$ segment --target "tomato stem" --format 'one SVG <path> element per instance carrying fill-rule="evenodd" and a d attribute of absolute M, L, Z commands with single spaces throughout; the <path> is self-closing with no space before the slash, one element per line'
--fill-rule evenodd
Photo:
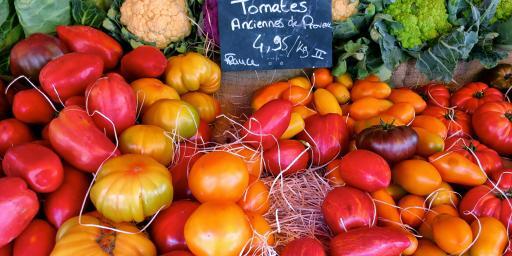
<path fill-rule="evenodd" d="M 484 91 L 479 91 L 477 92 L 472 96 L 478 99 L 480 99 L 484 97 L 485 96 Z"/>
<path fill-rule="evenodd" d="M 508 119 L 510 119 L 508 120 L 512 122 L 512 112 L 508 112 L 510 113 L 505 113 L 505 117 Z"/>

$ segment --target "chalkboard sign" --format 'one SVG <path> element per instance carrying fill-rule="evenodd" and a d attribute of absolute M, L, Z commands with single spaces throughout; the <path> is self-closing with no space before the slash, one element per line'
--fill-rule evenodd
<path fill-rule="evenodd" d="M 221 57 L 222 69 L 228 71 L 261 70 L 303 68 L 326 67 L 332 66 L 332 26 L 331 22 L 332 16 L 332 0 L 218 0 Z"/>

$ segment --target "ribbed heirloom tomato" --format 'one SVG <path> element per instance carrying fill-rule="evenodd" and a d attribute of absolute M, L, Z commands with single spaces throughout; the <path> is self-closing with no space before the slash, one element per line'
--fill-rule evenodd
<path fill-rule="evenodd" d="M 429 106 L 424 110 L 423 114 L 435 117 L 442 121 L 448 129 L 448 137 L 462 137 L 466 135 L 472 136 L 471 121 L 471 117 L 464 112 L 458 110 L 448 109 L 443 108 L 435 106 Z"/>
<path fill-rule="evenodd" d="M 439 84 L 431 83 L 420 88 L 419 91 L 421 96 L 427 101 L 428 105 L 443 107 L 449 107 L 450 103 L 450 93 L 447 87 L 443 84 Z"/>
<path fill-rule="evenodd" d="M 159 127 L 151 125 L 136 125 L 127 129 L 121 134 L 120 139 L 119 147 L 122 153 L 127 154 L 140 154 L 149 156 L 156 160 L 163 165 L 168 166 L 171 162 L 173 157 L 174 149 L 173 140 L 169 137 L 172 135 L 166 134 L 166 131 Z"/>
<path fill-rule="evenodd" d="M 452 107 L 456 107 L 461 110 L 467 112 L 471 114 L 481 105 L 487 102 L 500 102 L 504 100 L 504 96 L 498 89 L 492 88 L 485 84 L 480 82 L 474 82 L 466 85 L 453 94 L 451 98 L 451 103 Z"/>
<path fill-rule="evenodd" d="M 192 105 L 198 111 L 200 118 L 208 123 L 212 123 L 221 112 L 220 104 L 218 100 L 207 94 L 200 92 L 190 92 L 182 95 L 181 98 L 182 100 Z"/>
<path fill-rule="evenodd" d="M 181 138 L 189 138 L 195 135 L 198 129 L 200 120 L 198 112 L 193 106 L 186 102 L 180 100 L 166 99 L 161 99 L 154 103 L 144 114 L 142 120 L 144 124 L 159 126 L 171 134 L 175 134 Z"/>
<path fill-rule="evenodd" d="M 488 102 L 478 108 L 475 112 L 472 120 L 475 131 L 481 142 L 482 142 L 496 151 L 501 154 L 512 154 L 512 103 L 506 102 Z"/>
<path fill-rule="evenodd" d="M 137 98 L 138 106 L 140 109 L 141 107 L 143 114 L 152 104 L 161 99 L 172 99 L 179 100 L 180 96 L 175 89 L 163 83 L 159 80 L 154 78 L 141 78 L 130 83 L 132 89 L 135 93 Z"/>

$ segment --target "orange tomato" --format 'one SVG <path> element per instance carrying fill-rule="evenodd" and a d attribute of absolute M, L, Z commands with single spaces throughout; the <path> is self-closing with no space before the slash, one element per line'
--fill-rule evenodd
<path fill-rule="evenodd" d="M 351 91 L 351 98 L 355 101 L 367 97 L 371 97 L 379 99 L 384 99 L 391 95 L 391 87 L 387 84 L 383 82 L 375 82 L 364 80 L 359 80 L 355 82 L 353 87 Z"/>
<path fill-rule="evenodd" d="M 339 169 L 339 164 L 341 160 L 340 159 L 336 159 L 327 165 L 326 170 L 326 178 L 332 186 L 343 186 L 346 184 L 345 183 L 341 177 L 341 175 Z"/>
<path fill-rule="evenodd" d="M 355 133 L 354 132 L 355 127 L 355 123 L 354 119 L 348 116 L 343 116 L 343 118 L 345 122 L 350 133 L 351 134 Z"/>
<path fill-rule="evenodd" d="M 327 90 L 325 89 L 319 89 L 314 92 L 314 102 L 316 110 L 322 115 L 325 115 L 331 113 L 342 115 L 342 110 L 335 96 Z"/>
<path fill-rule="evenodd" d="M 350 93 L 348 89 L 344 85 L 337 83 L 333 83 L 328 86 L 327 87 L 326 89 L 333 94 L 336 98 L 339 104 L 344 104 L 350 101 Z"/>
<path fill-rule="evenodd" d="M 446 204 L 442 204 L 444 205 L 439 205 L 434 207 L 427 212 L 425 216 L 424 221 L 418 230 L 420 234 L 424 237 L 429 239 L 433 239 L 432 226 L 433 223 L 436 217 L 441 214 L 447 214 L 456 217 L 460 216 L 459 215 L 457 210 L 454 206 Z"/>
<path fill-rule="evenodd" d="M 447 127 L 444 124 L 444 123 L 437 118 L 432 116 L 424 115 L 420 115 L 415 117 L 413 122 L 411 126 L 425 129 L 430 132 L 434 133 L 438 135 L 443 139 L 446 139 L 448 131 Z"/>
<path fill-rule="evenodd" d="M 341 75 L 337 77 L 336 78 L 336 82 L 340 83 L 341 84 L 347 88 L 347 89 L 351 89 L 353 85 L 353 80 L 350 75 L 349 73 L 346 73 Z"/>
<path fill-rule="evenodd" d="M 474 221 L 471 225 L 472 232 L 474 237 L 478 237 L 476 241 L 471 248 L 469 252 L 471 256 L 503 255 L 504 250 L 508 243 L 508 235 L 507 230 L 503 224 L 498 220 L 494 218 L 490 217 L 482 217 Z"/>
<path fill-rule="evenodd" d="M 259 250 L 257 249 L 267 246 L 271 246 L 275 244 L 275 238 L 271 228 L 269 224 L 262 215 L 255 213 L 247 213 L 248 218 L 250 222 L 253 231 L 253 235 L 250 245 L 252 249 L 251 251 L 256 252 Z"/>
<path fill-rule="evenodd" d="M 250 212 L 260 214 L 264 214 L 268 211 L 270 207 L 269 198 L 269 189 L 261 180 L 257 180 L 249 185 L 249 186 L 244 194 L 238 204 L 245 212 Z"/>
<path fill-rule="evenodd" d="M 304 120 L 311 116 L 316 114 L 317 112 L 314 110 L 305 106 L 296 106 L 292 108 L 292 113 L 296 113 L 300 115 Z"/>
<path fill-rule="evenodd" d="M 449 256 L 435 244 L 429 240 L 425 239 L 420 239 L 418 242 L 418 247 L 416 251 L 413 255 L 414 256 Z"/>
<path fill-rule="evenodd" d="M 414 106 L 408 103 L 399 103 L 395 104 L 382 114 L 388 115 L 394 117 L 399 120 L 403 123 L 405 124 L 409 124 L 414 120 L 415 116 L 415 111 Z"/>
<path fill-rule="evenodd" d="M 362 120 L 371 118 L 376 116 L 388 110 L 394 104 L 390 101 L 382 99 L 378 99 L 370 97 L 366 97 L 358 100 L 353 103 L 350 108 L 350 116 L 356 120 Z"/>
<path fill-rule="evenodd" d="M 293 86 L 297 86 L 303 88 L 307 90 L 310 90 L 312 86 L 311 87 L 311 83 L 309 79 L 305 77 L 295 77 L 291 79 L 287 82 Z"/>
<path fill-rule="evenodd" d="M 256 91 L 253 96 L 251 103 L 251 105 L 254 111 L 258 110 L 260 108 L 267 103 L 271 101 L 279 98 L 283 92 L 291 86 L 288 82 L 278 82 L 266 86 Z"/>
<path fill-rule="evenodd" d="M 302 87 L 295 86 L 291 86 L 291 87 L 284 90 L 280 97 L 282 99 L 290 101 L 293 105 L 294 106 L 303 105 L 307 105 L 311 102 L 313 98 L 313 94 L 310 90 L 302 88 Z"/>
<path fill-rule="evenodd" d="M 351 152 L 357 150 L 356 140 L 355 142 L 355 140 L 351 140 L 349 143 L 349 152 Z"/>
<path fill-rule="evenodd" d="M 289 126 L 288 127 L 281 137 L 281 139 L 289 139 L 293 137 L 303 131 L 305 127 L 305 123 L 303 117 L 302 119 L 301 115 L 295 112 L 292 112 Z"/>
<path fill-rule="evenodd" d="M 379 223 L 386 226 L 398 225 L 401 223 L 400 219 L 400 215 L 398 210 L 396 206 L 395 200 L 393 198 L 386 189 L 382 189 L 372 193 L 371 194 L 375 204 Z"/>
<path fill-rule="evenodd" d="M 445 146 L 445 140 L 438 135 L 423 128 L 417 127 L 413 127 L 418 136 L 418 142 L 416 150 L 416 154 L 417 154 L 423 157 L 428 157 L 436 153 L 443 151 Z"/>
<path fill-rule="evenodd" d="M 394 200 L 398 200 L 402 198 L 404 196 L 408 194 L 407 191 L 400 186 L 396 184 L 392 184 L 386 188 L 386 191 L 391 195 Z"/>
<path fill-rule="evenodd" d="M 236 144 L 230 145 L 225 150 L 236 155 L 241 158 L 246 164 L 249 175 L 249 182 L 251 183 L 255 180 L 259 179 L 263 170 L 263 166 L 262 162 L 261 153 L 249 147 L 245 146 L 241 144 Z"/>
<path fill-rule="evenodd" d="M 230 153 L 222 151 L 216 151 L 201 156 L 193 165 L 188 177 L 190 190 L 196 199 L 201 202 L 208 202 L 212 201 L 219 202 L 236 202 L 240 200 L 248 186 L 249 178 L 249 174 L 245 162 L 239 157 Z"/>
<path fill-rule="evenodd" d="M 428 204 L 432 206 L 436 206 L 444 204 L 450 204 L 455 206 L 458 205 L 459 199 L 457 195 L 449 184 L 445 182 L 442 182 L 440 186 L 432 193 L 428 199 Z"/>
<path fill-rule="evenodd" d="M 157 79 L 151 78 L 144 78 L 133 81 L 131 84 L 131 88 L 135 93 L 137 97 L 138 106 L 142 108 L 142 112 L 145 112 L 152 104 L 161 99 L 180 99 L 178 92 L 173 88 L 165 84 L 161 81 Z"/>
<path fill-rule="evenodd" d="M 184 227 L 184 235 L 187 246 L 194 255 L 201 256 L 217 255 L 234 256 L 238 256 L 244 248 L 252 236 L 252 232 L 249 220 L 243 211 L 238 205 L 228 202 L 209 202 L 201 205 L 191 214 Z"/>
<path fill-rule="evenodd" d="M 198 129 L 200 120 L 198 112 L 193 106 L 186 102 L 179 100 L 163 99 L 156 102 L 152 105 L 149 108 L 144 114 L 142 120 L 142 124 L 154 125 L 162 128 L 172 134 L 176 134 L 180 137 L 189 138 L 195 135 Z"/>
<path fill-rule="evenodd" d="M 420 225 L 425 215 L 425 199 L 422 197 L 414 195 L 406 195 L 398 202 L 398 206 L 400 209 L 400 217 L 403 224 L 406 224 L 412 227 L 416 227 Z"/>
<path fill-rule="evenodd" d="M 400 228 L 403 233 L 407 236 L 410 242 L 410 246 L 405 249 L 402 253 L 404 255 L 413 255 L 416 251 L 418 247 L 418 240 L 415 235 L 414 235 L 410 232 L 401 228 Z"/>
<path fill-rule="evenodd" d="M 121 135 L 119 139 L 119 145 L 120 151 L 124 154 L 140 154 L 149 156 L 156 160 L 163 165 L 167 166 L 172 162 L 174 151 L 174 146 L 173 141 L 162 128 L 150 125 L 135 125 L 125 130 Z"/>
<path fill-rule="evenodd" d="M 320 69 L 316 69 L 313 73 L 313 77 L 312 80 L 315 87 L 318 88 L 324 88 L 326 87 L 333 82 L 334 79 L 329 69 L 323 68 L 318 68 Z"/>
<path fill-rule="evenodd" d="M 424 196 L 428 195 L 437 189 L 438 189 L 442 182 L 441 176 L 434 166 L 427 161 L 419 160 L 406 160 L 401 162 L 400 162 L 393 167 L 393 181 L 397 184 L 404 188 L 407 192 L 417 195 Z"/>
<path fill-rule="evenodd" d="M 397 126 L 406 125 L 394 117 L 387 115 L 381 114 L 381 115 L 367 119 L 363 120 L 355 121 L 354 126 L 354 132 L 357 134 L 364 130 L 364 129 L 377 125 L 381 124 L 382 122 L 387 123 L 393 124 Z"/>
<path fill-rule="evenodd" d="M 361 79 L 363 80 L 373 82 L 377 82 L 381 81 L 379 77 L 378 76 L 374 74 L 371 74 L 366 77 L 367 78 Z"/>
<path fill-rule="evenodd" d="M 212 123 L 221 112 L 220 103 L 216 99 L 209 95 L 201 92 L 189 92 L 181 96 L 182 100 L 190 104 L 195 107 L 199 114 L 200 118 L 208 123 Z"/>
<path fill-rule="evenodd" d="M 443 181 L 463 185 L 474 186 L 483 184 L 487 181 L 487 176 L 483 170 L 481 170 L 479 166 L 459 153 L 451 151 L 452 152 L 441 152 L 433 155 L 429 157 L 429 161 L 434 165 L 441 175 Z"/>
<path fill-rule="evenodd" d="M 409 103 L 413 105 L 416 111 L 416 113 L 420 113 L 425 109 L 427 105 L 423 98 L 418 94 L 412 90 L 407 88 L 400 88 L 398 89 L 393 89 L 391 93 L 388 98 L 391 101 L 396 104 L 397 103 L 405 102 Z"/>
<path fill-rule="evenodd" d="M 460 254 L 469 249 L 471 244 L 473 240 L 473 236 L 472 231 L 470 225 L 463 220 L 463 219 L 446 214 L 442 214 L 437 216 L 432 225 L 432 229 L 434 242 L 438 245 L 441 249 L 450 254 Z"/>

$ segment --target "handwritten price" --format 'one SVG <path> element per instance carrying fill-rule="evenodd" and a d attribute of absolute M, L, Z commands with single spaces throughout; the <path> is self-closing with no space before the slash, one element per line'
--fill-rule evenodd
<path fill-rule="evenodd" d="M 271 43 L 265 44 L 262 39 L 262 35 L 258 34 L 252 45 L 254 49 L 258 50 L 262 55 L 266 54 L 275 53 L 285 53 L 288 58 L 294 52 L 299 54 L 301 59 L 307 58 L 309 57 L 322 60 L 326 57 L 327 51 L 317 48 L 313 48 L 309 46 L 302 40 L 300 35 L 296 36 L 292 36 L 288 35 L 286 36 L 276 35 L 273 39 Z"/>

